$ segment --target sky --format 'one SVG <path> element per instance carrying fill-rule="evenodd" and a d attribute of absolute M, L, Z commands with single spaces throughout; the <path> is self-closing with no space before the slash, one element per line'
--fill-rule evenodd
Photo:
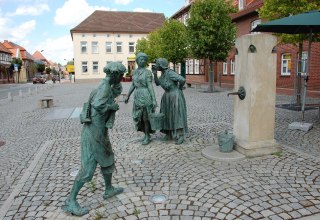
<path fill-rule="evenodd" d="M 164 13 L 165 17 L 170 17 L 182 7 L 185 5 L 185 0 L 0 0 L 0 42 L 7 40 L 15 43 L 25 48 L 31 55 L 36 51 L 41 51 L 45 58 L 52 61 L 63 65 L 73 58 L 73 47 L 70 30 L 79 24 L 96 10 L 128 11 L 151 12 Z"/>

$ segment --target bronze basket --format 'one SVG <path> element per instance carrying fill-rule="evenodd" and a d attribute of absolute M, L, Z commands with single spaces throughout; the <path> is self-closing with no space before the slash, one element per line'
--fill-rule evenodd
<path fill-rule="evenodd" d="M 151 129 L 154 130 L 161 130 L 163 129 L 164 115 L 163 113 L 151 113 L 150 115 L 150 119 Z"/>

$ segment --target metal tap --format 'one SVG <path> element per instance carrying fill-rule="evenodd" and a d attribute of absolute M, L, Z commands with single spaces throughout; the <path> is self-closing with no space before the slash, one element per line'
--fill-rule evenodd
<path fill-rule="evenodd" d="M 239 99 L 242 100 L 245 98 L 246 94 L 245 88 L 242 86 L 240 86 L 237 92 L 228 93 L 227 95 L 229 98 L 229 95 L 238 95 Z"/>

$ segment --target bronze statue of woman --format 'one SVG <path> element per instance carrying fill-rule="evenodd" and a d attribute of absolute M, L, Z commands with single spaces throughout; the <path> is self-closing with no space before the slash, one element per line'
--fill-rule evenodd
<path fill-rule="evenodd" d="M 134 91 L 133 111 L 132 112 L 133 119 L 136 129 L 136 130 L 144 132 L 145 136 L 142 140 L 142 144 L 145 145 L 149 144 L 151 140 L 150 133 L 153 133 L 155 131 L 152 131 L 149 119 L 150 114 L 152 113 L 157 105 L 154 91 L 152 83 L 152 74 L 150 70 L 146 69 L 147 62 L 149 57 L 144 53 L 141 52 L 136 55 L 136 60 L 138 67 L 137 69 L 133 71 L 133 80 L 126 99 L 125 98 L 125 103 L 129 103 L 128 102 L 133 91 Z"/>
<path fill-rule="evenodd" d="M 187 119 L 187 115 L 186 102 L 182 90 L 185 83 L 185 78 L 184 78 L 172 70 L 168 68 L 168 61 L 164 58 L 158 58 L 155 64 L 152 68 L 156 85 L 158 86 L 160 85 L 165 91 L 161 99 L 160 112 L 164 114 L 164 119 L 162 133 L 167 134 L 162 140 L 167 140 L 174 139 L 178 145 L 183 143 L 185 138 L 185 133 L 188 132 Z M 159 79 L 156 72 L 161 70 L 161 76 Z"/>

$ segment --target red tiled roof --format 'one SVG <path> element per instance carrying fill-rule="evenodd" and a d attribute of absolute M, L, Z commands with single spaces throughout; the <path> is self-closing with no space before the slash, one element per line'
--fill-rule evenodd
<path fill-rule="evenodd" d="M 165 20 L 165 17 L 163 13 L 137 12 L 130 12 L 108 11 L 103 11 L 97 10 L 94 12 L 77 26 L 70 30 L 71 34 L 76 33 L 88 33 L 111 32 L 134 33 L 147 33 L 151 32 L 157 28 L 162 26 Z"/>
<path fill-rule="evenodd" d="M 29 54 L 25 48 L 19 45 L 14 43 L 7 40 L 6 39 L 3 43 L 4 46 L 12 52 L 13 52 L 14 55 L 12 56 L 16 57 L 16 49 L 19 49 L 20 51 L 22 60 L 33 60 L 32 56 Z"/>
<path fill-rule="evenodd" d="M 40 53 L 42 52 L 37 51 L 32 55 L 34 59 L 41 60 L 48 63 L 48 60 Z"/>
<path fill-rule="evenodd" d="M 8 49 L 0 42 L 0 51 L 4 53 L 12 54 L 12 52 Z"/>
<path fill-rule="evenodd" d="M 11 51 L 12 55 L 12 57 L 17 57 L 18 56 L 17 51 L 17 49 L 11 48 L 13 49 L 9 49 L 7 50 Z"/>
<path fill-rule="evenodd" d="M 244 9 L 237 12 L 238 13 L 231 14 L 232 21 L 233 20 L 235 20 L 246 15 L 256 11 L 258 9 L 263 5 L 264 0 L 246 0 L 246 5 Z M 193 3 L 187 4 L 189 5 L 184 6 L 174 14 L 170 17 L 175 19 L 177 18 L 186 12 L 188 12 L 189 11 L 192 4 Z M 238 0 L 234 0 L 232 3 L 233 6 L 237 7 L 238 5 Z"/>

